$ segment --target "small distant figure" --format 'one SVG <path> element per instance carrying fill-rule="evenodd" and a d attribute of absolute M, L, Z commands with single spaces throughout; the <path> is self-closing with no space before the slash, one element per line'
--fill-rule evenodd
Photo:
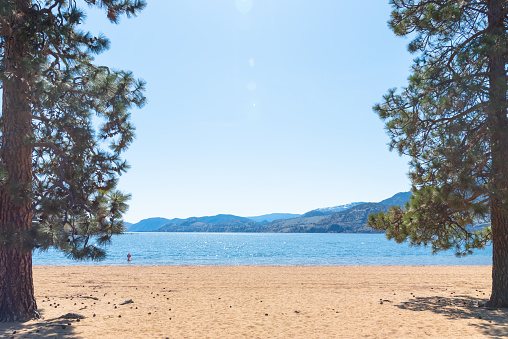
<path fill-rule="evenodd" d="M 129 252 L 127 255 L 127 261 L 131 261 L 131 256 Z"/>

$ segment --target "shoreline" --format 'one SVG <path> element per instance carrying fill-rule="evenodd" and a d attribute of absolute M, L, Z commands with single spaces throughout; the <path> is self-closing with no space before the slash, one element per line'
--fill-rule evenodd
<path fill-rule="evenodd" d="M 492 266 L 292 266 L 238 266 L 207 265 L 195 266 L 97 265 L 39 266 L 33 268 L 36 299 L 43 318 L 22 324 L 0 323 L 0 333 L 16 338 L 39 338 L 48 337 L 71 338 L 313 338 L 347 337 L 406 338 L 500 337 L 508 335 L 508 310 L 494 310 L 478 307 L 477 303 L 489 299 Z M 79 321 L 59 318 L 70 312 L 82 314 L 85 318 Z M 120 304 L 130 298 L 134 303 Z"/>
<path fill-rule="evenodd" d="M 404 264 L 398 265 L 393 265 L 389 264 L 385 265 L 375 264 L 370 265 L 368 264 L 334 265 L 326 264 L 322 265 L 306 264 L 279 264 L 281 265 L 273 264 L 260 264 L 248 265 L 240 264 L 236 265 L 226 264 L 171 264 L 164 265 L 152 264 L 139 264 L 132 263 L 128 264 L 86 264 L 64 265 L 57 264 L 55 265 L 31 265 L 35 268 L 56 267 L 60 268 L 83 267 L 96 267 L 100 268 L 113 267 L 187 267 L 323 267 L 321 268 L 330 267 L 492 267 L 492 265 L 480 264 L 468 264 L 446 265 L 435 264 L 409 265 Z"/>

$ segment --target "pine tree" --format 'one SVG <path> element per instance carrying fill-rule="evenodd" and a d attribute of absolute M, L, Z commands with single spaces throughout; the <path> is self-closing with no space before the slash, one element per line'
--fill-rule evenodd
<path fill-rule="evenodd" d="M 408 86 L 399 92 L 391 89 L 374 109 L 386 123 L 386 128 L 391 138 L 390 148 L 411 157 L 409 176 L 413 186 L 413 196 L 405 208 L 392 208 L 389 213 L 370 216 L 369 225 L 385 231 L 388 238 L 400 242 L 408 240 L 414 245 L 431 245 L 434 251 L 454 248 L 459 255 L 472 253 L 474 249 L 483 248 L 489 241 L 493 244 L 492 292 L 489 305 L 495 307 L 508 307 L 508 137 L 506 60 L 508 53 L 508 1 L 496 0 L 439 0 L 391 0 L 393 11 L 389 24 L 395 34 L 413 38 L 408 47 L 409 51 L 418 54 L 413 64 Z M 479 225 L 490 218 L 490 227 Z"/>
<path fill-rule="evenodd" d="M 134 131 L 128 110 L 134 105 L 140 107 L 145 103 L 143 82 L 133 78 L 131 73 L 93 64 L 93 56 L 107 49 L 110 44 L 105 37 L 92 35 L 77 28 L 86 19 L 76 0 L 2 0 L 0 4 L 0 82 L 3 90 L 0 131 L 0 321 L 22 321 L 38 316 L 32 277 L 32 250 L 37 249 L 58 248 L 74 259 L 101 259 L 105 255 L 103 245 L 108 243 L 113 235 L 121 232 L 123 228 L 122 214 L 127 208 L 126 202 L 129 196 L 116 190 L 117 178 L 129 167 L 120 156 L 133 140 Z M 81 5 L 104 9 L 108 19 L 116 24 L 122 15 L 136 15 L 146 4 L 141 0 L 82 0 Z"/>

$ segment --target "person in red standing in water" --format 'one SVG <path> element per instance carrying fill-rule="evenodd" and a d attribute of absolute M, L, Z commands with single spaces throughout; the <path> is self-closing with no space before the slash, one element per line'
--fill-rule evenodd
<path fill-rule="evenodd" d="M 131 261 L 131 256 L 129 252 L 127 255 L 127 261 Z"/>

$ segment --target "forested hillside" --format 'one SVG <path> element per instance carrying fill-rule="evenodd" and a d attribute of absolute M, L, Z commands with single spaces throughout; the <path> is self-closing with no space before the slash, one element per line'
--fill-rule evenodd
<path fill-rule="evenodd" d="M 380 232 L 366 226 L 369 214 L 387 211 L 390 206 L 403 204 L 409 200 L 410 192 L 401 192 L 378 203 L 356 203 L 312 210 L 300 216 L 281 213 L 247 218 L 226 214 L 220 214 L 215 216 L 195 217 L 184 219 L 149 218 L 130 226 L 128 230 L 140 232 L 150 231 L 155 232 L 266 232 L 289 233 L 371 233 Z M 273 220 L 279 215 L 281 219 Z"/>

